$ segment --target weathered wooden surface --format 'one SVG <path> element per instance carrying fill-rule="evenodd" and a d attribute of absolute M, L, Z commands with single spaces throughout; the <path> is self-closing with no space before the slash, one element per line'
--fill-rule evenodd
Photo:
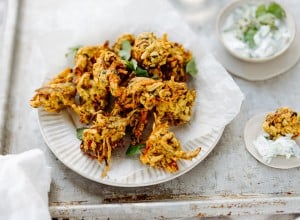
<path fill-rule="evenodd" d="M 300 112 L 300 64 L 295 67 L 287 73 L 263 82 L 249 82 L 233 77 L 246 96 L 240 113 L 231 124 L 227 126 L 219 143 L 208 157 L 190 172 L 174 180 L 155 186 L 136 188 L 122 188 L 108 186 L 93 182 L 84 178 L 65 167 L 50 151 L 44 142 L 39 129 L 36 111 L 29 106 L 29 102 L 34 90 L 40 86 L 46 69 L 44 64 L 40 62 L 41 51 L 35 45 L 34 39 L 38 35 L 59 29 L 72 28 L 77 26 L 72 21 L 72 17 L 79 14 L 88 15 L 85 11 L 94 10 L 101 5 L 100 1 L 76 1 L 70 0 L 58 1 L 20 0 L 18 23 L 11 72 L 11 81 L 1 81 L 2 85 L 8 86 L 9 91 L 7 95 L 8 105 L 5 109 L 6 116 L 1 126 L 4 128 L 1 142 L 3 154 L 20 152 L 33 148 L 40 148 L 46 153 L 48 163 L 52 168 L 52 183 L 49 195 L 49 203 L 53 216 L 64 217 L 86 216 L 91 217 L 103 214 L 108 217 L 112 211 L 111 217 L 127 218 L 135 213 L 147 213 L 150 218 L 164 218 L 227 215 L 300 213 L 300 168 L 288 170 L 278 170 L 267 167 L 255 160 L 246 150 L 243 138 L 243 128 L 247 120 L 254 114 L 275 109 L 280 106 L 291 106 Z M 217 12 L 227 1 L 211 0 L 178 0 L 173 2 L 193 29 L 199 34 L 199 39 L 205 40 L 208 46 L 212 46 L 214 42 L 209 37 L 214 34 L 214 24 Z M 296 17 L 296 21 L 300 25 L 300 10 L 297 0 L 289 1 L 289 6 Z M 0 31 L 3 26 L 3 15 L 5 2 L 0 0 Z M 175 214 L 171 213 L 173 204 Z"/>

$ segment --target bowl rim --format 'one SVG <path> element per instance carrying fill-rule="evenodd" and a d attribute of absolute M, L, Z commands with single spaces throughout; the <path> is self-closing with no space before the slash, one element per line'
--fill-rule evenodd
<path fill-rule="evenodd" d="M 223 7 L 219 12 L 216 21 L 216 30 L 218 38 L 222 45 L 230 54 L 239 59 L 244 61 L 256 63 L 260 63 L 272 60 L 278 57 L 284 53 L 288 50 L 295 39 L 296 34 L 297 30 L 296 24 L 294 16 L 287 8 L 284 3 L 278 3 L 277 1 L 271 0 L 232 0 Z M 284 9 L 286 14 L 286 18 L 285 18 L 291 34 L 290 40 L 288 42 L 283 48 L 272 55 L 270 56 L 258 58 L 254 58 L 242 56 L 242 55 L 229 47 L 228 47 L 223 38 L 221 28 L 222 28 L 221 24 L 223 24 L 225 20 L 221 20 L 221 19 L 228 10 L 232 11 L 237 8 L 237 6 L 250 3 L 260 4 L 261 3 L 272 3 L 270 2 L 275 2 L 279 4 Z"/>

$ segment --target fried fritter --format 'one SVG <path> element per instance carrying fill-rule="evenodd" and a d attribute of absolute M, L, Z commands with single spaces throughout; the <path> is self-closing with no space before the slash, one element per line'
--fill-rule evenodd
<path fill-rule="evenodd" d="M 265 132 L 269 134 L 271 139 L 274 140 L 280 137 L 281 136 L 292 135 L 292 138 L 295 139 L 300 136 L 300 116 L 298 113 L 287 107 L 283 107 L 278 109 L 273 113 L 270 113 L 267 115 L 265 120 L 262 126 Z"/>
<path fill-rule="evenodd" d="M 187 78 L 186 74 L 185 69 L 186 64 L 192 59 L 192 55 L 189 51 L 185 50 L 181 44 L 169 41 L 167 36 L 165 33 L 161 38 L 157 38 L 154 34 L 150 32 L 146 32 L 139 35 L 136 39 L 134 45 L 132 49 L 132 57 L 137 60 L 140 65 L 147 70 L 152 75 L 156 77 L 160 78 L 164 80 L 170 80 L 173 76 L 175 81 L 180 82 L 185 82 Z"/>
<path fill-rule="evenodd" d="M 172 76 L 172 80 L 164 81 L 156 80 L 143 77 L 137 77 L 131 80 L 126 90 L 124 91 L 121 104 L 126 108 L 130 108 L 134 109 L 139 107 L 145 109 L 149 111 L 154 109 L 157 114 L 157 116 L 160 120 L 169 122 L 173 125 L 178 125 L 183 124 L 189 121 L 191 117 L 192 112 L 192 108 L 194 104 L 196 95 L 196 90 L 189 90 L 186 83 L 175 82 Z"/>
<path fill-rule="evenodd" d="M 158 90 L 159 101 L 156 106 L 157 117 L 162 121 L 168 121 L 172 125 L 180 125 L 190 121 L 192 113 L 192 108 L 195 102 L 196 94 L 196 90 L 189 90 L 186 83 L 173 82 L 173 77 L 170 81 L 165 81 L 165 86 Z"/>
<path fill-rule="evenodd" d="M 95 64 L 95 59 L 96 55 L 101 48 L 102 50 L 102 47 L 96 46 L 84 46 L 86 47 L 82 47 L 76 52 L 74 60 L 75 62 L 75 73 L 79 76 L 86 72 L 91 72 L 93 65 L 94 62 Z M 104 46 L 103 46 L 104 48 L 106 47 Z"/>
<path fill-rule="evenodd" d="M 170 132 L 169 129 L 168 123 L 162 123 L 158 120 L 155 120 L 154 126 L 153 130 L 148 139 L 146 143 L 146 147 L 143 151 L 140 157 L 141 162 L 156 168 L 162 168 L 169 172 L 174 172 L 178 170 L 177 160 L 182 159 L 190 160 L 198 155 L 201 149 L 202 148 L 197 148 L 196 150 L 188 152 L 183 151 L 180 144 L 179 140 L 176 139 L 174 133 Z"/>
<path fill-rule="evenodd" d="M 106 176 L 110 166 L 111 153 L 113 149 L 119 146 L 122 139 L 125 135 L 125 131 L 128 124 L 130 124 L 132 116 L 135 112 L 135 111 L 130 112 L 127 117 L 124 118 L 118 115 L 106 114 L 100 111 L 97 115 L 93 125 L 89 128 L 84 130 L 82 136 L 82 142 L 80 147 L 82 151 L 93 158 L 97 158 L 100 163 L 104 160 L 106 165 L 104 170 L 102 174 L 103 177 Z"/>
<path fill-rule="evenodd" d="M 46 111 L 51 112 L 58 112 L 64 109 L 68 106 L 74 105 L 74 100 L 76 93 L 76 88 L 72 82 L 74 76 L 71 69 L 68 68 L 62 72 L 41 88 L 37 90 L 33 98 L 31 99 L 30 104 L 32 107 L 37 108 L 42 106 Z"/>

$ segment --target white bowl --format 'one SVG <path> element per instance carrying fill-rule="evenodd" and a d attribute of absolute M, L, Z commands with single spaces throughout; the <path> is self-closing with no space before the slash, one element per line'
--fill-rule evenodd
<path fill-rule="evenodd" d="M 285 6 L 280 3 L 281 7 L 285 10 L 286 14 L 286 23 L 290 32 L 291 38 L 290 36 L 289 42 L 285 44 L 285 46 L 271 56 L 258 58 L 253 58 L 244 56 L 233 49 L 225 43 L 222 33 L 222 28 L 228 16 L 238 7 L 247 4 L 251 3 L 259 5 L 269 3 L 275 1 L 269 0 L 236 0 L 231 2 L 222 9 L 218 15 L 216 29 L 217 27 L 217 34 L 220 41 L 224 47 L 230 54 L 239 59 L 249 62 L 256 62 L 254 63 L 265 62 L 274 59 L 283 54 L 291 45 L 294 40 L 296 31 L 296 26 L 294 18 L 291 14 L 286 8 Z"/>

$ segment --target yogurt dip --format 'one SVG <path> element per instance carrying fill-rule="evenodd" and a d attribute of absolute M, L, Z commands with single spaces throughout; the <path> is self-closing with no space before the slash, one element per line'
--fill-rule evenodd
<path fill-rule="evenodd" d="M 257 137 L 257 138 L 253 143 L 256 149 L 266 163 L 270 163 L 272 159 L 273 158 L 277 156 L 284 156 L 288 159 L 292 156 L 294 156 L 298 158 L 300 158 L 300 148 L 297 144 L 292 138 L 291 140 L 291 136 L 284 136 L 280 137 L 274 141 L 272 140 L 267 139 L 265 135 L 261 135 Z"/>
<path fill-rule="evenodd" d="M 284 49 L 291 39 L 291 34 L 285 19 L 286 17 L 285 12 L 278 3 L 273 2 L 268 4 L 259 5 L 255 3 L 246 3 L 238 7 L 229 14 L 221 29 L 221 33 L 224 43 L 229 49 L 245 58 L 264 58 L 272 56 Z"/>

